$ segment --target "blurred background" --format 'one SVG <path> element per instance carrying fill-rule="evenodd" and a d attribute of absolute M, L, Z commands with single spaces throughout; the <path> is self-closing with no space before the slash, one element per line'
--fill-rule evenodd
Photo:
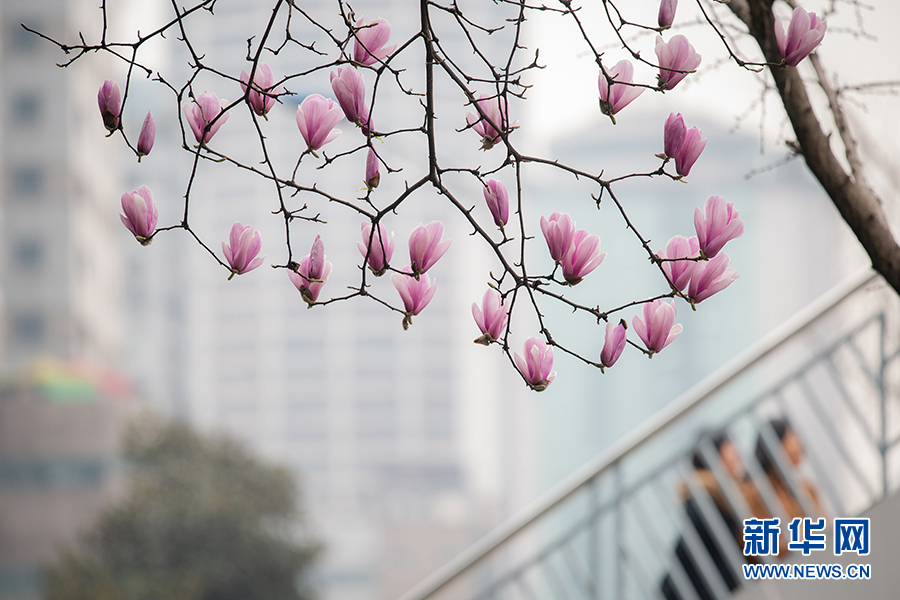
<path fill-rule="evenodd" d="M 633 222 L 660 249 L 672 235 L 693 233 L 693 208 L 715 193 L 735 203 L 747 232 L 727 248 L 741 279 L 694 311 L 679 305 L 680 339 L 651 361 L 632 351 L 604 375 L 557 353 L 555 383 L 540 395 L 527 390 L 499 352 L 475 346 L 470 304 L 481 299 L 493 261 L 459 216 L 429 189 L 415 194 L 386 226 L 396 234 L 398 258 L 405 255 L 406 235 L 417 223 L 443 219 L 454 245 L 432 272 L 440 287 L 433 301 L 406 332 L 395 314 L 364 298 L 309 310 L 283 272 L 264 267 L 231 280 L 187 234 L 176 229 L 142 248 L 118 220 L 120 194 L 148 184 L 159 207 L 160 225 L 178 224 L 192 157 L 182 150 L 176 103 L 168 89 L 135 71 L 122 122 L 134 141 L 148 109 L 158 125 L 154 150 L 139 166 L 118 135 L 106 138 L 95 95 L 106 78 L 124 87 L 127 64 L 101 52 L 57 69 L 68 56 L 19 26 L 22 22 L 62 42 L 99 39 L 101 12 L 88 0 L 4 0 L 0 5 L 0 232 L 0 377 L 0 600 L 41 598 L 43 568 L 78 543 L 105 509 L 130 496 L 124 437 L 130 423 L 152 412 L 210 435 L 229 435 L 266 463 L 281 465 L 294 479 L 301 513 L 292 526 L 294 539 L 319 550 L 309 570 L 310 586 L 327 600 L 395 598 L 840 281 L 869 263 L 825 194 L 783 143 L 790 137 L 776 96 L 764 96 L 762 80 L 729 64 L 694 6 L 679 6 L 679 27 L 705 58 L 699 71 L 666 95 L 648 92 L 611 122 L 597 108 L 597 69 L 569 21 L 553 14 L 531 14 L 523 42 L 547 68 L 528 73 L 528 100 L 510 102 L 518 149 L 612 176 L 657 168 L 665 116 L 678 111 L 710 141 L 686 184 L 658 179 L 627 180 L 616 188 Z M 586 304 L 610 307 L 660 292 L 658 280 L 610 202 L 595 207 L 592 187 L 547 167 L 530 165 L 522 172 L 527 226 L 534 233 L 541 215 L 568 211 L 581 227 L 600 235 L 609 257 L 573 294 Z M 283 225 L 271 185 L 238 169 L 202 161 L 192 193 L 191 225 L 214 251 L 237 220 L 261 231 L 266 264 L 284 262 Z M 896 38 L 888 30 L 899 8 L 887 1 L 834 16 L 820 54 L 842 84 L 898 79 Z M 220 1 L 188 22 L 190 40 L 209 66 L 237 77 L 246 66 L 247 38 L 260 33 L 271 13 L 270 3 Z M 897 146 L 900 124 L 894 95 L 859 98 L 855 120 L 872 182 L 897 224 Z M 357 217 L 322 204 L 326 225 L 295 222 L 291 227 L 294 254 L 303 256 L 318 233 L 335 268 L 323 294 L 335 297 L 358 279 Z M 465 130 L 465 97 L 441 78 L 437 106 L 442 165 L 499 167 L 500 151 L 482 152 L 476 134 Z M 293 118 L 298 102 L 311 92 L 332 96 L 326 69 L 286 84 L 291 92 L 264 123 L 272 158 L 286 173 L 303 147 Z M 402 172 L 382 175 L 375 202 L 394 197 L 422 174 L 423 139 L 387 137 L 380 152 Z M 167 2 L 109 2 L 110 39 L 131 39 L 137 30 L 150 31 L 171 18 Z M 297 179 L 352 199 L 362 184 L 364 157 L 359 152 L 320 172 L 307 156 Z M 357 16 L 388 18 L 394 44 L 409 39 L 420 25 L 413 2 L 363 0 L 352 4 Z M 261 160 L 248 114 L 237 111 L 215 137 L 215 148 L 248 164 Z M 190 74 L 186 50 L 172 38 L 144 46 L 140 60 L 177 86 Z M 416 100 L 383 85 L 373 115 L 380 129 L 418 126 L 422 112 Z M 544 307 L 549 328 L 596 360 L 603 333 L 558 307 Z M 445 50 L 475 72 L 479 68 L 452 16 L 440 13 L 433 18 Z M 278 77 L 330 60 L 292 47 L 266 59 Z M 581 12 L 610 66 L 627 55 L 611 39 L 597 6 Z M 473 1 L 458 3 L 471 21 L 496 24 L 515 15 L 515 7 Z M 481 220 L 488 217 L 477 181 L 447 175 L 447 182 Z M 236 83 L 204 73 L 192 84 L 196 95 L 208 89 L 229 100 L 241 94 Z M 487 55 L 500 62 L 512 41 L 509 30 L 475 37 Z M 322 32 L 297 18 L 291 32 L 334 54 Z M 343 32 L 335 7 L 324 2 L 308 8 L 319 22 Z M 345 121 L 330 153 L 353 149 L 361 138 Z M 401 81 L 419 90 L 423 75 L 412 48 Z M 635 3 L 634 21 L 653 22 L 658 2 Z M 531 264 L 552 268 L 539 238 L 529 248 Z M 516 344 L 537 333 L 535 324 L 516 321 Z M 395 297 L 386 277 L 373 285 L 383 297 Z M 653 35 L 631 40 L 651 57 Z M 508 168 L 496 176 L 512 190 L 516 176 Z M 652 82 L 653 69 L 637 67 L 636 80 Z M 684 435 L 692 440 L 705 425 L 698 421 Z M 318 202 L 301 194 L 290 202 Z"/>

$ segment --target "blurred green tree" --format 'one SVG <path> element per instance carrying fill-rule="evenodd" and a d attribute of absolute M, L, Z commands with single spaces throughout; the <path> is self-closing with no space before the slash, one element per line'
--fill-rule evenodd
<path fill-rule="evenodd" d="M 78 549 L 72 550 L 45 570 L 45 599 L 52 600 L 304 600 L 314 597 L 307 579 L 319 548 L 302 531 L 293 478 L 285 469 L 263 463 L 232 439 L 200 435 L 184 425 L 144 419 L 127 433 L 125 458 L 129 467 L 130 487 L 124 500 L 104 513 Z"/>

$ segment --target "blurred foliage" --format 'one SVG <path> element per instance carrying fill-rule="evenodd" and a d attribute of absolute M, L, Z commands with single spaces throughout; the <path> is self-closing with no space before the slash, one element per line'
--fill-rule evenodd
<path fill-rule="evenodd" d="M 130 488 L 123 501 L 103 514 L 82 545 L 45 570 L 45 599 L 57 600 L 306 600 L 313 597 L 306 580 L 319 547 L 302 536 L 293 479 L 285 469 L 265 464 L 232 439 L 199 435 L 184 425 L 144 419 L 127 434 L 125 457 L 129 468 Z"/>

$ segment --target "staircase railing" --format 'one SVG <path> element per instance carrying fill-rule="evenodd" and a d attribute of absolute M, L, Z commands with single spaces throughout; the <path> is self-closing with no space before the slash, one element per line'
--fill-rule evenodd
<path fill-rule="evenodd" d="M 900 439 L 900 301 L 874 272 L 859 273 L 830 291 L 717 371 L 674 400 L 654 416 L 402 596 L 401 600 L 449 598 L 495 599 L 726 598 L 744 583 L 740 575 L 744 557 L 734 538 L 734 522 L 766 510 L 770 516 L 788 516 L 784 496 L 792 498 L 805 515 L 850 516 L 858 514 L 900 487 L 900 460 L 891 453 Z M 796 433 L 809 459 L 798 466 L 793 463 L 780 440 L 786 422 Z M 732 443 L 745 471 L 740 479 L 730 474 L 718 448 L 724 438 Z M 704 467 L 708 482 L 697 476 Z M 747 485 L 754 490 L 753 498 L 747 497 Z"/>

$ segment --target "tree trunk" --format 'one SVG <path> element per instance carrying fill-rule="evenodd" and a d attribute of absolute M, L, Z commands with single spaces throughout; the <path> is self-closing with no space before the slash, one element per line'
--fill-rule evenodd
<path fill-rule="evenodd" d="M 769 66 L 770 70 L 796 137 L 797 148 L 803 156 L 809 169 L 822 186 L 871 259 L 873 268 L 880 273 L 896 292 L 900 295 L 900 248 L 891 231 L 880 200 L 864 180 L 860 172 L 848 174 L 831 149 L 828 136 L 823 130 L 813 110 L 805 85 L 796 68 L 789 67 Z M 731 0 L 729 7 L 748 27 L 769 63 L 781 64 L 781 57 L 774 34 L 774 16 L 772 10 L 772 0 Z M 847 130 L 841 132 L 846 147 L 849 143 L 848 158 L 853 165 L 855 160 L 855 147 Z M 831 107 L 839 127 L 845 122 L 835 99 Z"/>

